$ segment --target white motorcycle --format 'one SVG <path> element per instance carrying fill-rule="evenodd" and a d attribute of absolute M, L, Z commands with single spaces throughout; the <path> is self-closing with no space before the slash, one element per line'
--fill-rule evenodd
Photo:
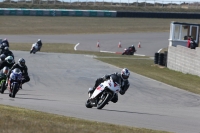
<path fill-rule="evenodd" d="M 92 95 L 89 92 L 89 99 L 86 101 L 85 106 L 88 108 L 97 107 L 97 109 L 101 109 L 107 104 L 109 104 L 107 103 L 113 99 L 116 94 L 117 93 L 121 90 L 120 86 L 120 82 L 119 78 L 115 75 L 111 75 L 109 80 L 107 80 L 100 84 L 95 90 Z"/>
<path fill-rule="evenodd" d="M 30 55 L 31 53 L 35 54 L 39 49 L 39 47 L 37 43 L 34 43 L 34 45 L 33 43 L 30 51 Z"/>

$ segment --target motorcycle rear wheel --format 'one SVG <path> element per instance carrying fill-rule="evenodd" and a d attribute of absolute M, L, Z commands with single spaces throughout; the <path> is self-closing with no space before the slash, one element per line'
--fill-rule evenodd
<path fill-rule="evenodd" d="M 103 94 L 103 97 L 98 101 L 97 105 L 97 109 L 101 109 L 110 101 L 111 97 L 112 96 L 108 93 Z"/>

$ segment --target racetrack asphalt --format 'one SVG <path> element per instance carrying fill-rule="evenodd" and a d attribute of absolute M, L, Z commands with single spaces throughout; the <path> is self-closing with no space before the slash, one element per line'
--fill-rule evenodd
<path fill-rule="evenodd" d="M 87 92 L 89 87 L 93 87 L 96 78 L 101 77 L 105 74 L 109 74 L 115 72 L 120 72 L 121 68 L 116 67 L 106 63 L 97 60 L 91 56 L 87 55 L 64 54 L 60 53 L 51 53 L 39 52 L 35 54 L 29 54 L 29 52 L 13 51 L 16 60 L 21 57 L 25 58 L 28 68 L 31 81 L 23 85 L 23 89 L 19 91 L 15 98 L 9 98 L 7 89 L 0 97 L 0 104 L 10 105 L 20 107 L 46 112 L 62 115 L 97 121 L 123 125 L 145 128 L 168 131 L 179 133 L 199 133 L 200 129 L 200 96 L 168 85 L 131 72 L 131 75 L 129 79 L 130 83 L 130 88 L 124 96 L 119 95 L 119 101 L 115 104 L 111 102 L 101 110 L 97 110 L 96 108 L 88 109 L 84 105 L 88 97 Z"/>
<path fill-rule="evenodd" d="M 45 43 L 65 43 L 78 44 L 78 43 L 81 45 L 78 45 L 77 50 L 98 51 L 104 51 L 119 52 L 123 52 L 125 47 L 126 48 L 132 45 L 134 45 L 135 46 L 137 50 L 136 54 L 150 56 L 154 56 L 157 51 L 163 48 L 167 48 L 169 44 L 169 33 L 167 32 L 162 32 L 160 33 L 131 33 L 111 34 L 87 34 L 73 35 L 69 34 L 65 35 L 1 35 L 0 38 L 7 38 L 9 42 L 22 43 L 32 43 L 36 42 L 39 38 L 41 39 L 45 47 Z M 98 40 L 101 48 L 96 47 Z M 118 48 L 118 45 L 120 41 L 121 43 L 122 48 Z M 138 48 L 138 44 L 140 41 L 141 47 L 142 48 Z"/>

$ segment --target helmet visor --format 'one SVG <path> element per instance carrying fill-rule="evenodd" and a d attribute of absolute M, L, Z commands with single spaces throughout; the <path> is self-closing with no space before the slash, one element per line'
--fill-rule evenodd
<path fill-rule="evenodd" d="M 6 61 L 10 64 L 11 64 L 13 60 L 9 59 Z"/>
<path fill-rule="evenodd" d="M 128 79 L 130 77 L 122 74 L 123 79 Z"/>
<path fill-rule="evenodd" d="M 21 66 L 25 66 L 25 62 L 20 62 Z"/>

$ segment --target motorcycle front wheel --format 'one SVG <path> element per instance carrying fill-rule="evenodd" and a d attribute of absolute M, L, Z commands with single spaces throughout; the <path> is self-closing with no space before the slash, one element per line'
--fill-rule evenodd
<path fill-rule="evenodd" d="M 85 104 L 86 107 L 88 108 L 92 108 L 94 106 L 92 106 L 90 101 L 88 100 L 90 99 L 88 99 Z"/>
<path fill-rule="evenodd" d="M 110 96 L 112 95 L 108 93 L 104 93 L 104 95 L 103 93 L 97 104 L 97 109 L 102 109 L 110 100 L 112 96 Z"/>
<path fill-rule="evenodd" d="M 14 84 L 12 87 L 11 97 L 14 98 L 15 98 L 16 93 L 18 92 L 19 86 L 18 84 Z"/>
<path fill-rule="evenodd" d="M 5 85 L 6 81 L 2 81 L 1 88 L 0 92 L 3 94 L 6 88 L 6 87 Z"/>

